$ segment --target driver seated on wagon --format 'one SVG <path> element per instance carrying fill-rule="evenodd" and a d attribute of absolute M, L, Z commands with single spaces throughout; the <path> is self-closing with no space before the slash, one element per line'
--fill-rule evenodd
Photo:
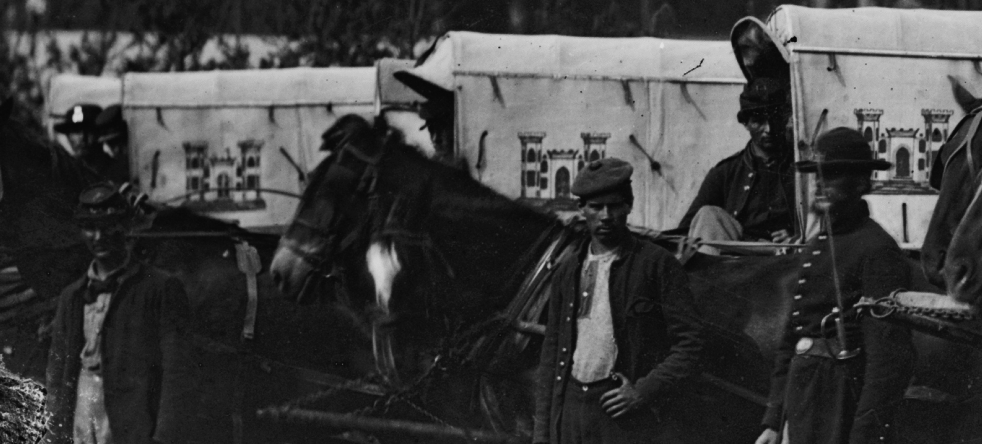
<path fill-rule="evenodd" d="M 787 128 L 791 113 L 787 84 L 776 79 L 760 77 L 747 84 L 740 96 L 740 109 L 736 118 L 750 132 L 750 139 L 743 149 L 721 161 L 708 172 L 697 195 L 679 225 L 679 230 L 688 232 L 688 237 L 704 240 L 788 242 L 796 231 L 795 194 L 791 130 Z M 713 246 L 703 245 L 699 249 L 701 253 L 718 255 L 721 251 Z"/>

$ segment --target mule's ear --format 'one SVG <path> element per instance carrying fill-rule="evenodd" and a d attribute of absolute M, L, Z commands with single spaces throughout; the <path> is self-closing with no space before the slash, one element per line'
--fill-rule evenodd
<path fill-rule="evenodd" d="M 0 103 L 0 123 L 6 123 L 10 118 L 12 113 L 14 102 L 13 97 L 9 97 Z"/>
<path fill-rule="evenodd" d="M 982 105 L 982 98 L 975 97 L 970 91 L 963 86 L 961 80 L 955 76 L 948 75 L 947 77 L 951 84 L 953 94 L 956 101 L 963 110 L 964 112 L 968 113 Z"/>

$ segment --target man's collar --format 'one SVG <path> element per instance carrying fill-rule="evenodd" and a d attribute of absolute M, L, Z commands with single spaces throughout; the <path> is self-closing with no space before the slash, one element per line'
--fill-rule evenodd
<path fill-rule="evenodd" d="M 635 250 L 638 243 L 638 241 L 633 233 L 629 232 L 621 244 L 617 249 L 617 256 L 613 262 L 616 263 L 620 262 L 630 255 L 631 252 Z M 590 248 L 593 241 L 591 236 L 586 236 L 585 241 L 580 245 L 579 256 L 581 261 L 586 259 L 586 258 L 591 252 Z"/>
<path fill-rule="evenodd" d="M 832 220 L 831 234 L 835 235 L 848 233 L 856 229 L 869 218 L 870 214 L 867 202 L 860 198 L 848 211 Z M 822 231 L 829 231 L 827 228 Z"/>
<path fill-rule="evenodd" d="M 751 169 L 755 169 L 759 166 L 770 168 L 786 164 L 793 157 L 789 151 L 777 156 L 773 156 L 766 160 L 759 157 L 754 153 L 754 148 L 752 140 L 747 142 L 747 144 L 742 157 L 746 165 Z"/>
<path fill-rule="evenodd" d="M 105 278 L 100 278 L 96 270 L 97 266 L 97 261 L 93 260 L 87 270 L 87 278 L 91 280 L 107 280 L 121 277 L 134 261 L 132 259 L 132 254 L 129 254 L 121 265 L 105 274 Z"/>

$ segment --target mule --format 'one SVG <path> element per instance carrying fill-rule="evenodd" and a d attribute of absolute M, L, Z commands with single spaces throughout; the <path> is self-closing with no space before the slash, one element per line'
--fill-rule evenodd
<path fill-rule="evenodd" d="M 187 407 L 194 410 L 198 420 L 190 426 L 194 440 L 205 442 L 307 442 L 315 439 L 289 430 L 278 430 L 256 421 L 256 409 L 341 383 L 341 377 L 352 378 L 364 375 L 371 369 L 368 337 L 346 313 L 324 307 L 299 307 L 283 299 L 264 271 L 257 276 L 258 299 L 254 339 L 242 340 L 247 302 L 247 283 L 237 261 L 236 245 L 246 242 L 258 249 L 262 264 L 268 264 L 277 240 L 275 236 L 253 234 L 227 222 L 199 215 L 183 208 L 156 207 L 153 226 L 135 240 L 135 255 L 177 276 L 184 283 L 192 306 L 192 339 L 200 370 L 200 403 Z M 0 242 L 14 251 L 15 261 L 25 279 L 39 295 L 27 312 L 38 313 L 42 323 L 53 316 L 55 301 L 62 288 L 82 276 L 91 259 L 71 218 L 81 189 L 99 179 L 65 151 L 29 133 L 23 125 L 9 119 L 12 102 L 7 101 L 0 109 Z M 27 372 L 42 382 L 48 344 L 35 341 L 38 324 L 20 322 L 13 328 L 5 328 L 1 334 L 22 337 L 15 345 L 14 356 L 30 356 Z"/>
<path fill-rule="evenodd" d="M 980 157 L 982 153 L 982 132 L 979 127 L 982 122 L 982 100 L 976 98 L 953 80 L 956 96 L 967 114 L 956 126 L 950 137 L 943 146 L 932 168 L 931 185 L 939 191 L 939 196 L 922 249 L 924 271 L 932 282 L 943 288 L 957 300 L 982 308 L 982 263 L 978 254 L 982 249 L 982 205 L 980 197 L 982 181 Z"/>
<path fill-rule="evenodd" d="M 522 288 L 553 235 L 571 230 L 558 227 L 555 217 L 531 210 L 479 184 L 463 172 L 430 159 L 394 141 L 375 136 L 371 125 L 352 115 L 341 119 L 330 131 L 333 153 L 314 170 L 293 221 L 275 256 L 270 269 L 284 296 L 294 299 L 310 297 L 305 288 L 332 281 L 342 302 L 361 312 L 365 323 L 373 326 L 379 370 L 397 374 L 389 379 L 395 387 L 406 387 L 437 366 L 446 369 L 444 347 L 455 346 L 474 352 L 475 328 L 485 326 L 502 336 L 493 321 L 511 310 L 510 303 Z M 709 385 L 697 381 L 690 389 L 692 396 L 682 404 L 697 421 L 690 430 L 703 442 L 750 442 L 757 434 L 762 406 L 758 404 L 766 393 L 770 366 L 787 317 L 796 267 L 790 256 L 727 258 L 697 255 L 686 264 L 708 337 L 707 364 Z M 966 408 L 965 401 L 976 397 L 981 366 L 973 350 L 918 334 L 919 378 L 958 396 L 945 406 L 922 400 L 909 401 L 903 410 L 901 425 L 912 442 L 958 442 L 957 434 L 976 438 L 982 435 L 978 407 Z M 494 412 L 486 408 L 496 392 L 490 377 L 529 378 L 537 351 L 535 338 L 526 349 L 484 348 L 495 356 L 474 358 L 474 362 L 492 362 L 485 369 L 464 366 L 463 373 L 477 374 L 443 413 L 476 426 L 495 427 L 521 435 L 528 432 L 530 405 L 506 405 Z M 518 386 L 533 391 L 530 379 Z M 510 399 L 530 403 L 529 396 Z M 435 408 L 441 404 L 431 399 L 427 405 Z M 514 336 L 507 344 L 524 343 Z"/>

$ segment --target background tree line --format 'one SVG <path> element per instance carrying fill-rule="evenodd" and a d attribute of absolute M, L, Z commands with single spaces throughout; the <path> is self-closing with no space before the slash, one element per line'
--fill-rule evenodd
<path fill-rule="evenodd" d="M 481 0 L 209 0 L 0 0 L 0 55 L 0 95 L 14 95 L 29 108 L 20 117 L 39 123 L 44 78 L 52 73 L 71 72 L 88 75 L 120 74 L 130 72 L 297 67 L 302 66 L 368 66 L 381 57 L 415 58 L 438 36 L 449 30 L 528 34 L 553 34 L 612 37 L 651 36 L 673 38 L 726 39 L 734 21 L 749 14 L 764 18 L 779 4 L 797 4 L 822 8 L 868 6 L 982 10 L 982 0 Z M 250 62 L 251 48 L 240 40 L 240 35 L 276 36 L 276 50 L 256 63 Z M 55 30 L 82 30 L 83 38 L 66 49 L 52 43 L 39 44 L 39 38 Z M 207 43 L 218 38 L 221 56 L 202 61 L 201 53 Z M 124 33 L 128 39 L 125 45 L 138 47 L 124 55 L 113 53 Z M 124 58 L 109 73 L 111 57 Z M 45 54 L 43 67 L 36 62 L 39 50 Z"/>

